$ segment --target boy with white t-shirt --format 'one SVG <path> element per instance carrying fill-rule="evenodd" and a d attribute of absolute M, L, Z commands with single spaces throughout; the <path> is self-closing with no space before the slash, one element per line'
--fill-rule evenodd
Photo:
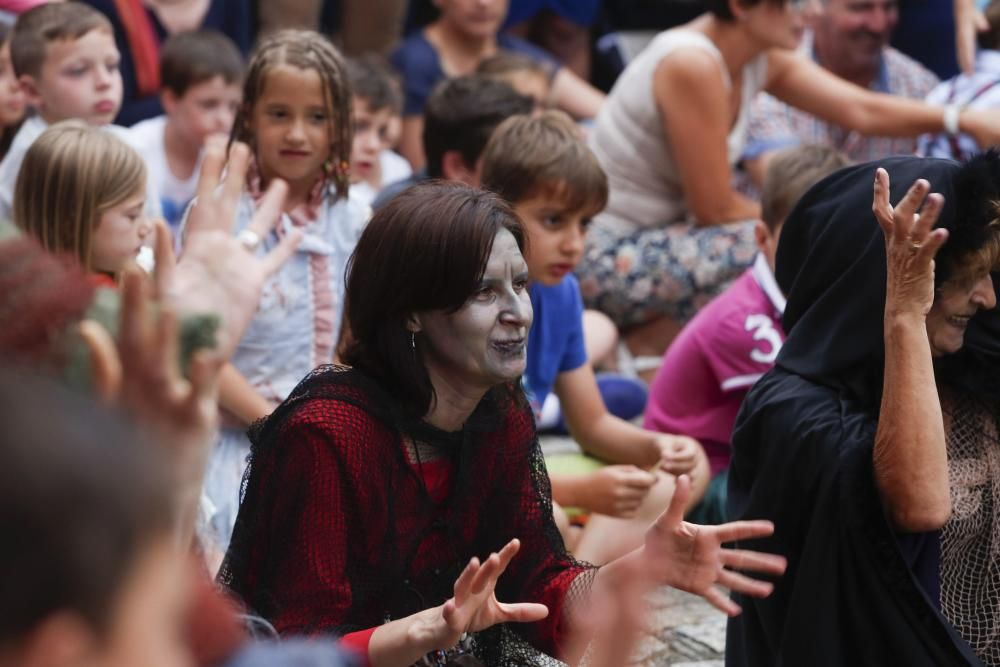
<path fill-rule="evenodd" d="M 164 218 L 174 230 L 179 223 L 188 204 L 195 195 L 203 146 L 206 139 L 213 135 L 228 135 L 241 100 L 241 86 L 245 68 L 243 58 L 235 44 L 223 34 L 208 29 L 177 34 L 167 40 L 161 52 L 160 73 L 162 90 L 161 97 L 166 114 L 140 122 L 130 129 L 131 140 L 146 162 L 150 180 L 157 188 Z"/>

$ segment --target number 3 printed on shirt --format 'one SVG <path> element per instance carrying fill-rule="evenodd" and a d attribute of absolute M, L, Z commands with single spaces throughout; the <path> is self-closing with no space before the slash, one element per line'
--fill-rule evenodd
<path fill-rule="evenodd" d="M 770 348 L 766 350 L 762 346 L 758 346 L 751 350 L 750 356 L 753 361 L 763 364 L 773 364 L 782 346 L 782 335 L 773 327 L 773 321 L 770 316 L 759 314 L 750 314 L 745 321 L 745 330 L 752 333 L 753 341 L 763 341 Z"/>

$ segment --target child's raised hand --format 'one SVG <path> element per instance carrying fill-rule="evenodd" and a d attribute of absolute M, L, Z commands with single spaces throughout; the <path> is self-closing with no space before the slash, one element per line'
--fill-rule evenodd
<path fill-rule="evenodd" d="M 225 143 L 215 140 L 207 142 L 199 180 L 197 200 L 188 214 L 182 254 L 162 290 L 181 312 L 215 312 L 223 321 L 218 349 L 226 359 L 230 356 L 256 311 L 264 282 L 292 255 L 303 235 L 297 229 L 286 236 L 267 254 L 258 254 L 256 245 L 247 239 L 264 239 L 277 225 L 288 187 L 280 178 L 272 180 L 247 229 L 239 238 L 233 237 L 233 226 L 250 159 L 250 151 L 244 143 L 232 144 L 227 165 Z"/>

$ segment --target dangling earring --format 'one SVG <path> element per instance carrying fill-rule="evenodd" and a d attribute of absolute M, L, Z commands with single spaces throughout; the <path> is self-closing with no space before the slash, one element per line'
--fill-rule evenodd
<path fill-rule="evenodd" d="M 414 355 L 416 351 L 415 340 L 415 332 L 411 332 L 411 350 Z"/>

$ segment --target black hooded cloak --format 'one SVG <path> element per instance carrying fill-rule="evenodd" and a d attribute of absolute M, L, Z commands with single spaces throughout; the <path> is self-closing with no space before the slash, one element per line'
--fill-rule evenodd
<path fill-rule="evenodd" d="M 760 600 L 734 595 L 744 614 L 730 620 L 727 636 L 727 665 L 880 665 L 979 665 L 977 658 L 939 612 L 937 604 L 938 534 L 897 535 L 886 518 L 875 486 L 872 460 L 884 365 L 883 323 L 886 277 L 885 239 L 871 211 L 875 167 L 886 167 L 891 179 L 891 201 L 898 202 L 917 177 L 927 179 L 946 199 L 938 224 L 952 233 L 937 262 L 943 280 L 948 254 L 975 248 L 979 235 L 965 228 L 959 210 L 964 169 L 952 161 L 900 158 L 847 168 L 821 181 L 803 197 L 784 225 L 777 258 L 777 281 L 789 297 L 782 324 L 789 335 L 774 369 L 758 381 L 745 400 L 734 431 L 728 507 L 732 519 L 765 518 L 775 521 L 775 534 L 751 547 L 788 556 L 790 566 L 768 599 Z"/>

